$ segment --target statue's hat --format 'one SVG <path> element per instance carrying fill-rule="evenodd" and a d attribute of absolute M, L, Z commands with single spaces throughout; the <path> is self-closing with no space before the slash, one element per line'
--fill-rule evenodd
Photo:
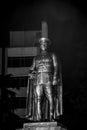
<path fill-rule="evenodd" d="M 46 21 L 42 21 L 42 25 L 41 38 L 39 39 L 39 43 L 41 43 L 45 42 L 50 44 L 51 42 L 49 38 L 48 37 L 48 29 L 47 22 Z"/>

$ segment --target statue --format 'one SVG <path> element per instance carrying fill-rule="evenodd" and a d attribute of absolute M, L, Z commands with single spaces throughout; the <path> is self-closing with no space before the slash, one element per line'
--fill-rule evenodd
<path fill-rule="evenodd" d="M 62 91 L 59 90 L 62 90 L 62 86 L 61 73 L 59 69 L 60 64 L 59 64 L 56 56 L 54 53 L 50 53 L 46 50 L 49 48 L 47 48 L 50 43 L 50 40 L 45 36 L 46 37 L 41 37 L 39 41 L 40 47 L 40 54 L 36 56 L 33 60 L 33 64 L 30 68 L 28 83 L 27 92 L 27 102 L 26 100 L 27 106 L 27 118 L 33 121 L 43 121 L 47 120 L 48 121 L 54 121 L 58 116 L 62 114 L 62 104 L 61 106 L 62 100 Z M 59 102 L 61 107 L 59 111 Z"/>

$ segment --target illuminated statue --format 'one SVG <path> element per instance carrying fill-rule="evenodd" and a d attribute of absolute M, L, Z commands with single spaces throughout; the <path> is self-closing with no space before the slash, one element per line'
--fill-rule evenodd
<path fill-rule="evenodd" d="M 47 50 L 48 45 L 50 44 L 50 40 L 45 36 L 45 37 L 40 38 L 39 42 L 40 46 L 40 54 L 36 56 L 33 60 L 33 64 L 31 68 L 30 69 L 31 72 L 29 74 L 31 81 L 30 81 L 31 83 L 30 84 L 28 80 L 28 87 L 27 92 L 28 96 L 27 105 L 27 118 L 32 120 L 35 121 L 40 121 L 45 120 L 54 121 L 58 116 L 62 114 L 62 105 L 61 106 L 62 98 L 60 93 L 63 91 L 60 91 L 62 87 L 61 73 L 59 69 L 60 64 L 58 62 L 57 58 L 54 53 L 49 53 Z M 60 110 L 59 109 L 59 103 L 61 107 Z"/>

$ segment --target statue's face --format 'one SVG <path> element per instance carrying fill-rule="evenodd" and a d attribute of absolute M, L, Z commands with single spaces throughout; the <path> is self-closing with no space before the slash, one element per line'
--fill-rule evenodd
<path fill-rule="evenodd" d="M 43 51 L 47 50 L 47 43 L 46 42 L 42 42 L 40 45 L 41 50 Z"/>

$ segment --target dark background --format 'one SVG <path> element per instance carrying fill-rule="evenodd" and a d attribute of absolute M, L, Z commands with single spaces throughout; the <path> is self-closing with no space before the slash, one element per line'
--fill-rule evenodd
<path fill-rule="evenodd" d="M 1 34 L 0 43 L 0 47 L 6 47 L 10 45 L 9 35 L 9 31 L 13 31 L 36 30 L 41 30 L 41 23 L 44 18 L 47 22 L 48 26 L 48 35 L 50 39 L 52 42 L 50 49 L 52 51 L 54 51 L 59 58 L 61 63 L 62 68 L 63 84 L 63 105 L 64 113 L 60 120 L 66 127 L 74 129 L 76 128 L 81 129 L 86 127 L 87 113 L 87 60 L 87 36 L 86 38 L 87 32 L 87 14 L 86 3 L 84 0 L 82 1 L 75 0 L 55 1 L 36 1 L 32 0 L 34 1 L 24 2 L 16 2 L 18 1 L 4 2 L 6 1 L 1 2 L 0 13 L 0 19 L 1 23 L 0 30 Z"/>

